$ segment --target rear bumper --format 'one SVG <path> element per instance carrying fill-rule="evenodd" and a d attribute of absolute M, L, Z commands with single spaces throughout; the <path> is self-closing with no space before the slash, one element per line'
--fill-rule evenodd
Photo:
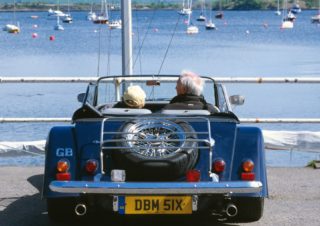
<path fill-rule="evenodd" d="M 188 194 L 192 195 L 203 194 L 225 194 L 229 193 L 236 194 L 257 193 L 261 191 L 263 184 L 259 181 L 248 181 L 226 182 L 199 182 L 195 183 L 185 182 L 149 182 L 145 183 L 137 182 L 106 182 L 76 181 L 52 181 L 49 186 L 51 191 L 61 193 L 72 193 L 95 194 L 124 195 L 137 195 L 160 194 Z"/>

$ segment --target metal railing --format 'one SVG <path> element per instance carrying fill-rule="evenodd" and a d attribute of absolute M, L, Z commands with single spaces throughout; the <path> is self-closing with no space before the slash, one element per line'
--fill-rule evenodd
<path fill-rule="evenodd" d="M 216 82 L 223 83 L 259 83 L 257 84 L 266 83 L 311 83 L 320 84 L 320 75 L 315 75 L 315 77 L 228 77 L 206 76 L 209 77 L 213 77 Z M 85 83 L 97 81 L 98 77 L 0 77 L 0 83 Z M 137 78 L 132 78 L 135 79 Z"/>
<path fill-rule="evenodd" d="M 320 118 L 241 118 L 239 119 L 241 123 L 320 123 Z M 5 117 L 1 118 L 0 119 L 0 123 L 46 123 L 63 122 L 67 123 L 72 121 L 72 119 L 70 118 L 19 118 L 15 118 Z"/>
<path fill-rule="evenodd" d="M 221 83 L 233 83 L 262 84 L 273 83 L 271 84 L 291 83 L 295 84 L 299 83 L 306 84 L 320 84 L 320 75 L 316 75 L 313 77 L 226 77 L 208 76 L 214 78 L 216 82 Z M 99 77 L 0 77 L 0 84 L 9 83 L 87 83 L 96 81 Z M 320 118 L 240 118 L 240 122 L 245 123 L 320 123 Z M 7 117 L 3 118 L 0 118 L 0 123 L 29 123 L 31 122 L 36 123 L 59 122 L 71 122 L 71 118 L 20 118 Z M 129 80 L 131 78 L 125 78 Z"/>

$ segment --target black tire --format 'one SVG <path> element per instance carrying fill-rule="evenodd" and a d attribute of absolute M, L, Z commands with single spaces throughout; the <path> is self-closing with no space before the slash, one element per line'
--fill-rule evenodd
<path fill-rule="evenodd" d="M 117 143 L 118 146 L 125 147 L 124 149 L 116 150 L 113 153 L 113 158 L 115 162 L 115 168 L 126 169 L 126 176 L 128 180 L 150 181 L 154 180 L 161 181 L 173 180 L 185 175 L 188 170 L 193 168 L 197 160 L 198 154 L 197 142 L 189 139 L 196 139 L 197 137 L 191 125 L 183 121 L 175 121 L 150 119 L 148 120 L 138 120 L 125 123 L 120 130 L 123 134 L 119 137 L 122 141 Z M 162 148 L 163 147 L 172 147 L 168 149 Z"/>
<path fill-rule="evenodd" d="M 231 219 L 227 221 L 229 222 L 233 222 L 240 223 L 252 222 L 257 221 L 262 217 L 264 208 L 264 198 L 262 197 L 239 197 L 235 200 L 234 204 L 237 206 L 238 210 L 238 215 L 233 218 L 229 218 Z"/>
<path fill-rule="evenodd" d="M 48 198 L 47 201 L 47 209 L 49 218 L 54 222 L 65 222 L 70 220 L 74 220 L 76 216 L 74 210 L 75 205 L 75 201 L 74 198 Z"/>

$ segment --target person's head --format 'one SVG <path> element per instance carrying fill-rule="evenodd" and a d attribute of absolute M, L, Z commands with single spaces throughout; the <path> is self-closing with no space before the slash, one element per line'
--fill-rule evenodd
<path fill-rule="evenodd" d="M 124 91 L 123 99 L 124 103 L 129 107 L 134 108 L 143 108 L 145 104 L 145 101 L 146 95 L 144 91 L 141 87 L 137 85 L 132 85 L 134 86 L 129 86 L 125 92 Z"/>
<path fill-rule="evenodd" d="M 186 94 L 190 94 L 199 96 L 202 94 L 203 90 L 204 83 L 201 77 L 193 72 L 189 71 L 182 71 L 182 72 L 177 82 L 176 89 L 178 95 Z"/>

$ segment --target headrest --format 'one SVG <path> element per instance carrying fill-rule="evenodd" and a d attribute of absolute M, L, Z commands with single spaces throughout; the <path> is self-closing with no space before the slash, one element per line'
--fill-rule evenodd
<path fill-rule="evenodd" d="M 148 109 L 142 109 L 124 108 L 107 108 L 100 111 L 105 115 L 136 115 L 151 114 L 152 112 Z"/>
<path fill-rule="evenodd" d="M 200 115 L 210 115 L 210 112 L 206 110 L 162 110 L 161 113 L 167 115 L 197 115 L 195 116 Z"/>

